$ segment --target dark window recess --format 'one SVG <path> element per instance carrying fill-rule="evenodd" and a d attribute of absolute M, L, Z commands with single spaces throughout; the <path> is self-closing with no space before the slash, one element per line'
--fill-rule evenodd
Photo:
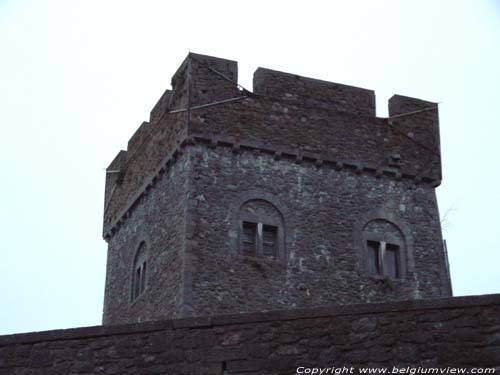
<path fill-rule="evenodd" d="M 244 255 L 251 256 L 274 258 L 277 258 L 279 253 L 278 232 L 278 227 L 276 226 L 259 223 L 243 221 L 242 223 L 241 242 L 241 251 Z"/>
<path fill-rule="evenodd" d="M 135 258 L 132 277 L 133 277 L 132 282 L 131 300 L 133 301 L 139 297 L 144 291 L 146 287 L 147 273 L 146 250 L 144 244 L 141 244 L 138 250 Z"/>
<path fill-rule="evenodd" d="M 380 243 L 378 242 L 372 241 L 368 241 L 367 243 L 368 257 L 367 262 L 368 260 L 368 272 L 372 273 L 373 274 L 381 274 L 380 265 Z"/>
<path fill-rule="evenodd" d="M 139 282 L 141 279 L 141 268 L 137 268 L 135 272 L 134 279 L 134 284 L 133 299 L 137 298 L 140 294 L 140 282 Z"/>
<path fill-rule="evenodd" d="M 142 264 L 138 265 L 136 269 L 134 274 L 133 287 L 133 291 L 132 300 L 134 300 L 140 295 L 144 292 L 146 285 L 146 262 L 145 260 Z"/>
<path fill-rule="evenodd" d="M 141 294 L 144 290 L 146 285 L 146 262 L 145 260 L 142 266 L 141 279 L 140 288 L 140 292 Z"/>
<path fill-rule="evenodd" d="M 277 257 L 277 227 L 269 225 L 263 225 L 263 255 L 269 257 Z"/>
<path fill-rule="evenodd" d="M 243 248 L 243 253 L 247 255 L 256 255 L 257 223 L 243 222 L 242 244 Z"/>
<path fill-rule="evenodd" d="M 375 241 L 367 241 L 367 269 L 369 273 L 377 275 L 384 275 L 394 279 L 401 277 L 400 262 L 400 248 L 398 245 Z"/>
<path fill-rule="evenodd" d="M 399 261 L 399 246 L 391 244 L 386 244 L 385 252 L 384 257 L 384 269 L 386 275 L 392 278 L 400 278 L 399 265 L 398 267 Z"/>

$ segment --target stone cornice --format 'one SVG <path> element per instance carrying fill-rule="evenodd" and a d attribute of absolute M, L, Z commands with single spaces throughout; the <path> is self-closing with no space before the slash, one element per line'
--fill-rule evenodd
<path fill-rule="evenodd" d="M 219 147 L 231 148 L 233 153 L 249 152 L 272 156 L 276 160 L 288 160 L 295 163 L 316 168 L 333 168 L 338 171 L 346 171 L 360 175 L 365 174 L 380 178 L 384 176 L 398 181 L 403 180 L 411 181 L 416 185 L 423 185 L 433 187 L 439 186 L 441 181 L 428 176 L 423 176 L 410 171 L 405 171 L 398 168 L 386 166 L 382 167 L 378 165 L 351 160 L 338 159 L 328 155 L 309 152 L 302 149 L 283 146 L 270 146 L 243 140 L 237 140 L 233 138 L 206 134 L 192 134 L 179 143 L 176 148 L 167 155 L 151 175 L 145 178 L 145 181 L 111 223 L 104 225 L 103 237 L 107 240 L 112 237 L 122 224 L 130 215 L 133 208 L 143 196 L 149 192 L 166 171 L 182 154 L 184 148 L 194 145 L 203 145 L 212 149 Z"/>

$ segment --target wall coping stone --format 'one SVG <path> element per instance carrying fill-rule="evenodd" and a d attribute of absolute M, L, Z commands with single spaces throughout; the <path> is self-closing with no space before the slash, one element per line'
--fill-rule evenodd
<path fill-rule="evenodd" d="M 314 307 L 297 309 L 277 310 L 261 312 L 208 316 L 127 324 L 85 327 L 15 334 L 0 336 L 0 347 L 9 345 L 81 339 L 115 335 L 127 335 L 181 329 L 202 329 L 220 326 L 281 321 L 290 321 L 302 319 L 330 318 L 337 316 L 375 314 L 408 312 L 422 310 L 443 310 L 484 306 L 491 305 L 500 305 L 500 294 L 481 295 L 400 301 L 384 303 L 370 303 Z"/>

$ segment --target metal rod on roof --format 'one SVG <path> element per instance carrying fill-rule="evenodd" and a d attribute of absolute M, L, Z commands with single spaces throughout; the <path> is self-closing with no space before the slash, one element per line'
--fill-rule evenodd
<path fill-rule="evenodd" d="M 436 106 L 428 107 L 418 110 L 401 114 L 388 117 L 388 119 L 399 118 L 397 117 L 402 117 L 418 113 L 431 110 L 438 109 L 438 108 L 437 104 Z"/>
<path fill-rule="evenodd" d="M 200 105 L 191 107 L 189 108 L 184 108 L 170 111 L 167 113 L 172 113 L 185 112 L 185 111 L 198 109 L 212 106 L 227 103 L 234 101 L 240 100 L 248 97 L 246 96 L 240 96 L 242 97 L 237 97 L 223 100 L 205 104 Z"/>

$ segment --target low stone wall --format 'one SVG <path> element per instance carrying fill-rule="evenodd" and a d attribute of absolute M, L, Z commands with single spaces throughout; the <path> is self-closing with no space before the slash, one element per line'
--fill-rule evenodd
<path fill-rule="evenodd" d="M 379 304 L 365 304 L 195 318 L 115 326 L 104 326 L 0 336 L 0 374 L 26 375 L 49 374 L 195 374 L 215 375 L 228 374 L 286 374 L 309 373 L 311 367 L 340 368 L 346 365 L 346 370 L 355 373 L 358 368 L 389 368 L 389 373 L 397 366 L 398 370 L 415 371 L 419 368 L 480 368 L 478 373 L 490 368 L 500 372 L 500 294 L 413 301 Z"/>

